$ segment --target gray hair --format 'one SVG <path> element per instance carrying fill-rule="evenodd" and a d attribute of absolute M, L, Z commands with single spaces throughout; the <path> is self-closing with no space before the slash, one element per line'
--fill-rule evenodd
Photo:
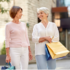
<path fill-rule="evenodd" d="M 41 10 L 42 11 L 47 14 L 49 15 L 49 9 L 45 7 L 40 7 L 42 8 L 37 8 L 37 12 L 38 14 Z"/>

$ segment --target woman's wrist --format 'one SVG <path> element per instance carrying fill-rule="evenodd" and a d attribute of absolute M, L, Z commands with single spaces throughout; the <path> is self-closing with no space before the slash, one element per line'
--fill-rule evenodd
<path fill-rule="evenodd" d="M 29 50 L 29 53 L 31 53 L 31 50 Z"/>
<path fill-rule="evenodd" d="M 6 48 L 6 56 L 7 56 L 11 55 L 9 53 L 9 48 Z"/>
<path fill-rule="evenodd" d="M 7 53 L 6 52 L 6 56 L 9 56 L 11 54 Z"/>
<path fill-rule="evenodd" d="M 30 53 L 31 51 L 30 46 L 28 46 L 28 49 Z"/>
<path fill-rule="evenodd" d="M 47 37 L 44 37 L 45 40 L 47 40 Z"/>

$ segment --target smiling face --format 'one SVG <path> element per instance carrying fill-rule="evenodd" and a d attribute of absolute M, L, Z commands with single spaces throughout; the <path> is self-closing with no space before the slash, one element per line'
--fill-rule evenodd
<path fill-rule="evenodd" d="M 49 14 L 44 13 L 46 12 L 40 11 L 37 13 L 38 18 L 42 21 L 42 20 L 47 19 L 48 15 Z"/>
<path fill-rule="evenodd" d="M 15 17 L 19 19 L 22 17 L 22 10 L 20 9 L 17 13 Z"/>

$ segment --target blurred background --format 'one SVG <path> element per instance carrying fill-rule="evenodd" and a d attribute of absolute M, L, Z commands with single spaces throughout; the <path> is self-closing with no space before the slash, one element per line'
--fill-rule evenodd
<path fill-rule="evenodd" d="M 50 11 L 50 13 L 48 19 L 49 21 L 54 22 L 55 22 L 55 23 L 57 26 L 59 30 L 60 34 L 60 41 L 69 51 L 70 49 L 70 0 L 0 0 L 0 65 L 4 65 L 5 63 L 5 59 L 6 55 L 5 57 L 6 52 L 5 47 L 5 40 L 4 42 L 5 38 L 5 26 L 8 22 L 12 21 L 12 20 L 9 15 L 9 11 L 12 6 L 15 5 L 13 6 L 18 6 L 22 7 L 23 11 L 23 14 L 22 19 L 19 20 L 22 21 L 26 23 L 28 30 L 28 34 L 30 42 L 32 54 L 33 54 L 33 60 L 30 61 L 29 64 L 30 65 L 29 68 L 37 68 L 36 64 L 35 55 L 35 47 L 33 42 L 32 41 L 32 35 L 33 27 L 35 24 L 39 24 L 37 23 L 41 21 L 37 18 L 37 8 L 43 7 L 47 7 Z M 70 69 L 70 66 L 67 65 L 70 65 L 69 63 L 70 59 L 70 53 L 65 57 L 57 59 L 57 66 L 58 68 L 56 69 L 62 69 L 60 68 L 66 67 L 66 69 Z"/>

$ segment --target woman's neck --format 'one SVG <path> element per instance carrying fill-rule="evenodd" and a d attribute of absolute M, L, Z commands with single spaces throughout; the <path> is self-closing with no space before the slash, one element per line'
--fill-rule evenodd
<path fill-rule="evenodd" d="M 45 19 L 41 21 L 45 28 L 47 27 L 48 21 L 49 20 Z"/>
<path fill-rule="evenodd" d="M 48 20 L 46 19 L 45 19 L 41 21 L 43 24 L 48 24 Z"/>
<path fill-rule="evenodd" d="M 15 24 L 19 24 L 19 19 L 15 18 L 14 18 L 12 22 L 17 23 Z"/>

